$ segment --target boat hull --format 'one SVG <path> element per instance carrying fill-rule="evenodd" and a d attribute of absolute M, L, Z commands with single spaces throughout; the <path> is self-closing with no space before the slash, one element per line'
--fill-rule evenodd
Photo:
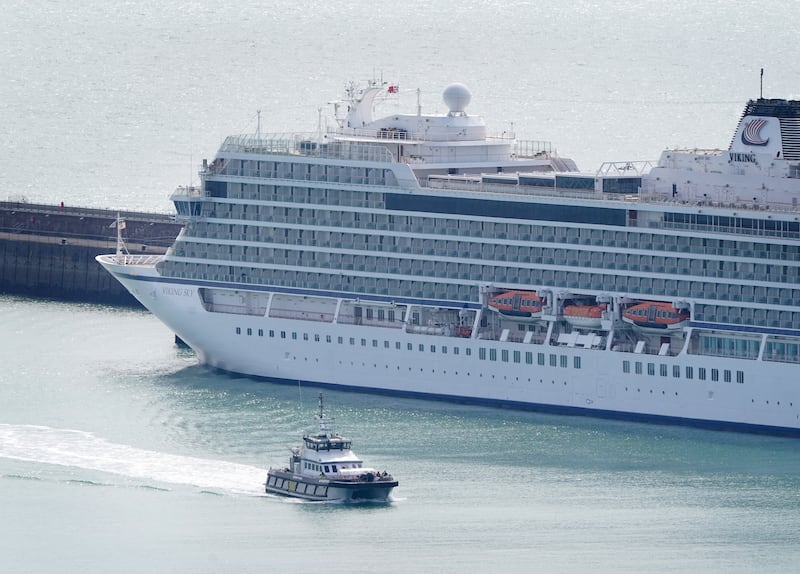
<path fill-rule="evenodd" d="M 392 479 L 354 480 L 345 481 L 311 477 L 295 474 L 288 471 L 270 469 L 265 487 L 267 493 L 320 502 L 327 501 L 375 501 L 380 502 L 387 501 L 393 489 L 398 486 L 398 481 Z"/>
<path fill-rule="evenodd" d="M 537 410 L 800 436 L 800 386 L 795 384 L 797 366 L 792 363 L 681 353 L 668 356 L 544 344 L 496 341 L 411 333 L 372 326 L 208 312 L 201 303 L 197 283 L 160 278 L 154 270 L 124 267 L 101 257 L 100 261 L 138 299 L 194 350 L 201 362 L 215 368 L 274 380 L 364 390 L 381 393 L 451 400 Z M 698 380 L 698 370 L 741 373 L 741 380 Z M 688 367 L 696 374 L 691 381 L 682 377 Z M 513 362 L 513 351 L 520 351 L 520 362 Z M 498 360 L 489 360 L 493 349 Z M 488 352 L 484 361 L 481 348 Z"/>

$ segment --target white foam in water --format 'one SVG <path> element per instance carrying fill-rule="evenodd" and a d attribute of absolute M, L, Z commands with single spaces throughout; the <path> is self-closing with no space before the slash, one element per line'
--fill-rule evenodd
<path fill-rule="evenodd" d="M 226 490 L 233 493 L 254 495 L 263 493 L 262 486 L 266 476 L 266 471 L 257 467 L 218 460 L 204 459 L 158 452 L 110 442 L 85 431 L 52 428 L 44 426 L 0 424 L 0 457 L 94 470 L 141 479 L 149 479 L 166 483 L 193 485 L 202 488 Z"/>

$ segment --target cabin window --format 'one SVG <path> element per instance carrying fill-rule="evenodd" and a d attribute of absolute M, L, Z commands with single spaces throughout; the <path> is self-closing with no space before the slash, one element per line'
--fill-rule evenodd
<path fill-rule="evenodd" d="M 675 378 L 679 378 L 680 376 L 680 368 L 678 365 L 674 365 L 672 370 L 673 372 L 673 377 Z"/>
<path fill-rule="evenodd" d="M 638 361 L 635 364 L 635 372 L 638 376 L 639 375 L 643 374 L 643 366 L 642 362 Z"/>
<path fill-rule="evenodd" d="M 568 357 L 565 355 L 561 355 L 559 359 L 560 359 L 560 367 L 565 369 L 568 365 Z"/>
<path fill-rule="evenodd" d="M 273 330 L 269 330 L 269 337 L 274 338 L 275 335 L 275 331 Z"/>
<path fill-rule="evenodd" d="M 241 327 L 236 327 L 236 329 L 235 330 L 237 335 L 240 335 L 241 333 Z"/>
<path fill-rule="evenodd" d="M 496 349 L 492 348 L 493 349 L 489 349 L 489 360 L 491 361 L 495 361 L 497 360 L 497 356 Z"/>
<path fill-rule="evenodd" d="M 698 369 L 698 378 L 701 380 L 706 380 L 706 369 L 702 367 L 701 367 L 699 368 Z"/>
<path fill-rule="evenodd" d="M 711 369 L 711 380 L 715 382 L 717 382 L 719 379 L 719 373 L 718 369 Z"/>
<path fill-rule="evenodd" d="M 486 348 L 479 348 L 479 359 L 481 360 L 485 360 L 486 358 Z"/>
<path fill-rule="evenodd" d="M 537 360 L 538 364 L 541 365 L 545 365 L 545 354 L 543 353 L 538 353 Z"/>
<path fill-rule="evenodd" d="M 630 373 L 630 361 L 626 360 L 624 360 L 623 363 L 623 372 L 626 373 Z"/>
<path fill-rule="evenodd" d="M 685 369 L 685 378 L 690 380 L 693 379 L 693 367 L 687 366 Z"/>
<path fill-rule="evenodd" d="M 575 356 L 573 359 L 573 367 L 577 369 L 580 369 L 581 367 L 581 357 L 579 356 Z"/>
<path fill-rule="evenodd" d="M 551 367 L 556 367 L 557 365 L 557 355 L 554 354 L 550 354 L 549 357 L 549 363 Z"/>
<path fill-rule="evenodd" d="M 744 375 L 743 371 L 737 371 L 736 374 L 736 382 L 740 384 L 743 384 L 744 382 Z"/>
<path fill-rule="evenodd" d="M 731 371 L 727 369 L 723 371 L 723 377 L 724 382 L 728 383 L 732 382 L 732 380 Z"/>
<path fill-rule="evenodd" d="M 332 469 L 334 473 L 337 472 L 338 472 L 337 467 L 336 465 L 332 465 Z"/>
<path fill-rule="evenodd" d="M 660 364 L 660 376 L 665 377 L 668 375 L 668 370 L 667 365 L 664 364 Z"/>
<path fill-rule="evenodd" d="M 329 472 L 330 472 L 329 466 L 327 465 L 325 465 L 324 468 L 324 472 L 328 473 Z"/>
<path fill-rule="evenodd" d="M 472 352 L 471 348 L 467 348 L 465 349 L 465 353 L 467 356 L 471 356 Z"/>
<path fill-rule="evenodd" d="M 513 362 L 516 363 L 520 363 L 521 361 L 521 352 L 515 350 L 513 353 Z"/>

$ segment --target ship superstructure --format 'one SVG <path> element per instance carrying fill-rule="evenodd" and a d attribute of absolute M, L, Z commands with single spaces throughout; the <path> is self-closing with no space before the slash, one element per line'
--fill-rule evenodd
<path fill-rule="evenodd" d="M 449 113 L 372 116 L 376 101 L 396 93 L 397 87 L 374 82 L 362 90 L 349 87 L 330 131 L 287 136 L 233 136 L 226 139 L 213 161 L 203 166 L 201 186 L 178 189 L 172 197 L 184 228 L 171 250 L 156 263 L 128 255 L 99 256 L 98 260 L 212 367 L 270 378 L 550 410 L 800 435 L 800 256 L 800 128 L 800 102 L 762 99 L 748 102 L 729 150 L 667 150 L 655 166 L 645 162 L 608 163 L 595 173 L 581 173 L 546 142 L 517 141 L 510 132 L 491 137 L 482 119 L 466 113 L 471 93 L 459 83 L 444 90 Z"/>

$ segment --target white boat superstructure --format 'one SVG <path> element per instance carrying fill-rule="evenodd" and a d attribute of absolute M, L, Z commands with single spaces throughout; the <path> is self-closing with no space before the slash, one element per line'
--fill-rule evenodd
<path fill-rule="evenodd" d="M 516 140 L 510 132 L 492 138 L 481 118 L 467 114 L 470 92 L 459 83 L 444 90 L 448 114 L 374 115 L 376 101 L 397 96 L 398 88 L 374 82 L 362 90 L 349 87 L 344 102 L 335 103 L 335 129 L 293 136 L 233 136 L 226 139 L 212 163 L 204 163 L 199 187 L 179 188 L 172 197 L 184 228 L 170 251 L 156 261 L 113 254 L 97 259 L 211 367 L 275 379 L 547 410 L 800 435 L 800 209 L 800 102 L 761 99 L 748 102 L 728 151 L 667 150 L 655 166 L 645 162 L 608 163 L 596 173 L 581 173 L 546 142 Z"/>

